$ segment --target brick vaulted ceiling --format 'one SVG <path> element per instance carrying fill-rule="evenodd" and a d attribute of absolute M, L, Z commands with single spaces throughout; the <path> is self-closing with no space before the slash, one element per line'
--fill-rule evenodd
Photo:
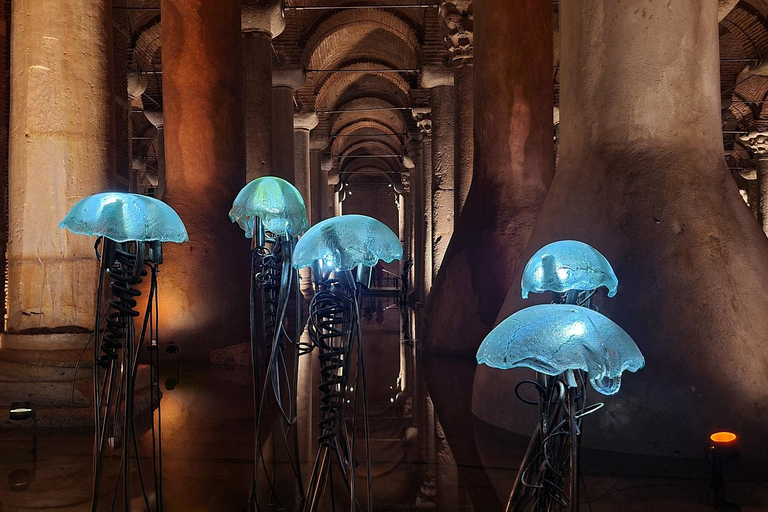
<path fill-rule="evenodd" d="M 300 68 L 308 70 L 306 84 L 296 94 L 297 110 L 305 112 L 317 111 L 320 118 L 318 130 L 327 132 L 332 143 L 326 150 L 339 163 L 350 168 L 336 168 L 342 173 L 361 168 L 360 159 L 344 159 L 345 155 L 407 154 L 408 134 L 417 130 L 408 110 L 336 111 L 369 108 L 396 108 L 429 106 L 429 92 L 419 87 L 418 71 L 426 66 L 445 66 L 447 53 L 437 7 L 395 9 L 392 5 L 435 4 L 441 0 L 285 0 L 286 29 L 273 42 L 275 68 Z M 754 157 L 738 142 L 738 131 L 768 130 L 768 0 L 719 0 L 724 12 L 720 24 L 721 56 L 721 87 L 723 106 L 724 149 L 733 169 L 752 167 Z M 159 0 L 114 0 L 116 25 L 121 25 L 131 33 L 127 62 L 129 69 L 145 73 L 148 87 L 137 105 L 147 108 L 162 108 L 162 73 Z M 153 167 L 153 128 L 142 115 L 132 115 L 134 155 L 145 156 L 148 167 Z M 371 168 L 392 170 L 392 158 L 364 159 Z M 301 9 L 309 7 L 332 7 L 366 5 L 367 9 Z M 555 48 L 554 84 L 557 105 L 557 57 L 559 53 Z M 554 1 L 553 10 L 557 28 L 557 5 Z M 556 29 L 555 44 L 560 40 Z"/>

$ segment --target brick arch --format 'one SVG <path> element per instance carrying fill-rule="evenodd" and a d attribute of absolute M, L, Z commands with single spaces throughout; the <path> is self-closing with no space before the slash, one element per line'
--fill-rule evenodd
<path fill-rule="evenodd" d="M 418 40 L 415 30 L 404 20 L 388 12 L 376 9 L 367 10 L 345 10 L 332 15 L 319 25 L 307 42 L 303 58 L 304 66 L 308 69 L 317 69 L 338 68 L 349 62 L 362 61 L 369 61 L 374 58 L 394 68 L 415 68 L 418 64 L 417 52 Z"/>
<path fill-rule="evenodd" d="M 374 72 L 358 73 L 345 73 L 324 74 L 325 79 L 315 80 L 318 85 L 316 104 L 318 109 L 335 109 L 339 105 L 364 96 L 375 97 L 389 102 L 395 105 L 402 106 L 409 104 L 410 96 L 410 86 L 403 76 L 397 73 L 378 73 Z M 340 68 L 345 70 L 364 69 L 376 69 L 382 66 L 372 62 L 360 62 Z"/>
<path fill-rule="evenodd" d="M 393 152 L 399 151 L 402 144 L 399 135 L 394 132 L 392 128 L 378 121 L 370 119 L 360 119 L 360 120 L 346 126 L 333 135 L 340 135 L 341 137 L 334 138 L 331 147 L 332 154 L 343 154 L 354 144 L 362 140 L 365 135 L 373 133 L 376 136 L 369 139 L 381 141 L 393 149 Z M 360 138 L 349 136 L 360 133 Z"/>
<path fill-rule="evenodd" d="M 368 120 L 376 122 L 388 127 L 394 133 L 403 133 L 407 131 L 408 121 L 406 118 L 403 110 L 370 110 L 366 111 L 354 110 L 350 112 L 331 114 L 329 118 L 329 124 L 330 134 L 335 134 L 346 127 L 362 120 Z M 343 110 L 375 108 L 385 108 L 400 107 L 387 101 L 376 98 L 359 98 L 343 104 L 339 105 L 338 109 Z"/>
<path fill-rule="evenodd" d="M 153 69 L 153 59 L 156 53 L 161 47 L 161 26 L 159 21 L 142 30 L 136 40 L 133 52 L 133 68 L 136 70 L 146 71 Z"/>

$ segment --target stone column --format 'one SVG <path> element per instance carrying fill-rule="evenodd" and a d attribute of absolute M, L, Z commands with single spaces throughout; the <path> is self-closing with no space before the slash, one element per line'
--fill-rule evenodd
<path fill-rule="evenodd" d="M 135 193 L 139 193 L 139 174 L 135 160 L 133 156 L 133 124 L 130 111 L 135 107 L 143 111 L 142 96 L 146 89 L 148 82 L 145 75 L 136 71 L 130 71 L 127 75 L 128 115 L 127 116 L 128 141 L 128 161 L 131 163 L 129 173 L 129 191 Z M 146 167 L 145 162 L 143 162 L 144 167 Z"/>
<path fill-rule="evenodd" d="M 48 0 L 26 1 L 13 2 L 11 23 L 11 99 L 9 153 L 9 174 L 8 309 L 1 347 L 39 350 L 82 347 L 93 329 L 98 268 L 93 247 L 95 238 L 74 234 L 59 227 L 59 223 L 73 204 L 86 196 L 110 189 L 109 179 L 115 164 L 114 122 L 115 104 L 112 59 L 112 15 L 110 2 L 103 0 Z"/>
<path fill-rule="evenodd" d="M 322 171 L 322 153 L 329 144 L 329 137 L 327 132 L 318 132 L 318 130 L 313 130 L 310 134 L 310 171 L 312 207 L 310 221 L 314 224 L 332 216 L 332 206 L 329 206 L 328 195 L 328 185 L 326 173 Z"/>
<path fill-rule="evenodd" d="M 165 143 L 163 117 L 163 112 L 158 110 L 150 110 L 144 109 L 145 116 L 148 120 L 157 130 L 157 146 L 156 150 L 157 166 L 157 178 L 158 184 L 154 196 L 159 199 L 162 199 L 165 193 L 166 183 L 165 160 Z"/>
<path fill-rule="evenodd" d="M 249 245 L 241 230 L 229 221 L 227 214 L 234 198 L 245 183 L 245 154 L 242 91 L 240 0 L 223 0 L 215 3 L 202 0 L 161 0 L 164 77 L 163 85 L 164 115 L 171 136 L 165 141 L 167 179 L 165 199 L 178 213 L 186 225 L 191 240 L 185 244 L 166 244 L 166 254 L 159 291 L 161 332 L 166 341 L 175 341 L 188 359 L 205 357 L 211 350 L 248 341 L 248 305 Z"/>
<path fill-rule="evenodd" d="M 455 148 L 454 159 L 454 205 L 455 215 L 457 219 L 463 208 L 472 180 L 474 153 L 473 108 L 473 2 L 469 0 L 451 0 L 442 3 L 440 7 L 440 21 L 447 33 L 445 40 L 448 46 L 448 52 L 454 68 L 454 91 L 455 97 L 454 144 Z"/>
<path fill-rule="evenodd" d="M 509 9 L 505 0 L 478 0 L 475 13 L 478 26 L 474 67 L 483 80 L 475 83 L 476 101 L 474 111 L 477 148 L 473 183 L 431 293 L 427 314 L 428 329 L 426 341 L 434 351 L 458 353 L 473 357 L 479 344 L 492 327 L 512 281 L 513 276 L 554 172 L 552 125 L 553 98 L 552 85 L 552 5 L 534 0 L 524 0 L 514 9 Z M 433 134 L 435 129 L 435 112 L 433 106 Z"/>
<path fill-rule="evenodd" d="M 430 89 L 432 140 L 431 170 L 432 176 L 431 200 L 432 234 L 431 240 L 432 280 L 438 273 L 454 229 L 454 110 L 453 75 L 447 68 L 424 68 L 421 78 L 421 86 Z"/>
<path fill-rule="evenodd" d="M 428 106 L 412 109 L 412 115 L 415 120 L 421 136 L 420 146 L 417 152 L 419 156 L 418 199 L 418 206 L 419 210 L 415 213 L 414 220 L 419 230 L 419 237 L 417 251 L 419 264 L 420 302 L 425 302 L 432 284 L 432 193 L 432 169 L 431 154 L 432 150 L 431 137 L 432 133 L 431 110 Z"/>
<path fill-rule="evenodd" d="M 243 34 L 242 49 L 243 58 L 246 156 L 246 182 L 270 174 L 271 159 L 272 127 L 272 39 L 281 34 L 285 27 L 285 20 L 281 14 L 280 3 L 273 0 L 251 0 L 242 6 L 241 26 Z"/>
<path fill-rule="evenodd" d="M 723 160 L 717 0 L 680 0 L 670 10 L 667 4 L 644 1 L 641 9 L 611 0 L 572 0 L 561 3 L 561 84 L 560 163 L 538 223 L 522 261 L 547 242 L 565 239 L 581 240 L 600 250 L 610 261 L 620 282 L 617 297 L 608 300 L 601 290 L 596 300 L 601 312 L 621 326 L 634 339 L 646 358 L 646 367 L 635 374 L 625 373 L 619 394 L 599 399 L 607 404 L 584 434 L 584 446 L 620 451 L 689 457 L 699 457 L 710 433 L 724 429 L 739 433 L 743 457 L 766 458 L 768 449 L 763 437 L 768 419 L 764 390 L 768 388 L 768 301 L 763 284 L 768 273 L 768 240 L 747 209 Z M 483 367 L 476 372 L 474 411 L 489 422 L 519 431 L 529 431 L 514 418 L 532 417 L 516 405 L 505 388 L 521 375 L 516 372 L 493 372 Z M 499 318 L 521 308 L 519 271 Z M 494 399 L 482 400 L 482 393 L 493 389 Z M 503 402 L 505 413 L 491 412 Z"/>
<path fill-rule="evenodd" d="M 334 188 L 338 181 L 338 175 L 334 178 L 331 173 L 333 166 L 333 158 L 329 155 L 325 155 L 320 157 L 320 169 L 324 177 L 326 186 L 324 189 L 324 199 L 323 203 L 324 209 L 323 219 L 332 217 L 336 215 L 337 205 L 337 195 Z"/>
<path fill-rule="evenodd" d="M 757 218 L 764 232 L 768 236 L 768 132 L 753 132 L 746 136 L 740 139 L 755 152 L 757 163 L 756 167 L 757 211 L 758 213 Z"/>
<path fill-rule="evenodd" d="M 314 113 L 303 113 L 294 115 L 293 127 L 294 149 L 294 184 L 303 197 L 307 211 L 308 216 L 311 220 L 312 205 L 311 186 L 310 147 L 310 131 L 316 127 L 318 123 L 318 116 Z"/>
<path fill-rule="evenodd" d="M 278 176 L 292 183 L 295 181 L 294 162 L 294 92 L 304 84 L 304 73 L 298 69 L 291 70 L 277 70 L 273 72 L 272 79 L 273 83 L 272 96 L 272 175 Z"/>

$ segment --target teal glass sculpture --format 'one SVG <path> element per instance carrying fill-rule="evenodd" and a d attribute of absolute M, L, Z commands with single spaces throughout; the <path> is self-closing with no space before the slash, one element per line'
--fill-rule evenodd
<path fill-rule="evenodd" d="M 256 218 L 260 219 L 268 232 L 284 237 L 295 237 L 307 230 L 309 226 L 305 203 L 299 191 L 290 183 L 280 178 L 272 176 L 265 176 L 254 180 L 247 184 L 238 194 L 229 213 L 230 220 L 237 223 L 245 232 L 246 238 L 253 238 Z"/>
<path fill-rule="evenodd" d="M 380 260 L 387 262 L 402 258 L 403 251 L 398 238 L 385 224 L 373 218 L 361 215 L 342 215 L 325 220 L 312 227 L 297 243 L 293 256 L 293 267 L 300 268 L 310 266 L 317 261 L 323 269 L 339 272 L 353 269 L 360 265 L 372 267 Z"/>
<path fill-rule="evenodd" d="M 188 240 L 186 228 L 177 213 L 165 203 L 152 197 L 130 193 L 108 192 L 89 196 L 79 201 L 72 207 L 61 222 L 59 226 L 78 234 L 102 236 L 118 242 L 137 241 L 184 242 Z"/>
<path fill-rule="evenodd" d="M 618 280 L 610 264 L 602 254 L 591 246 L 582 242 L 571 240 L 566 240 L 548 244 L 537 251 L 528 262 L 524 270 L 522 280 L 522 298 L 527 299 L 529 292 L 538 293 L 549 291 L 563 293 L 572 290 L 594 290 L 602 286 L 608 287 L 608 296 L 613 297 L 616 293 L 618 285 Z"/>
<path fill-rule="evenodd" d="M 588 372 L 591 386 L 601 394 L 612 395 L 619 391 L 622 373 L 626 370 L 634 372 L 643 367 L 645 363 L 642 353 L 627 333 L 619 326 L 606 317 L 590 309 L 579 306 L 562 304 L 548 304 L 529 307 L 519 311 L 508 317 L 489 333 L 482 343 L 477 353 L 477 363 L 500 369 L 526 367 L 545 374 L 555 376 L 569 370 L 582 370 Z"/>

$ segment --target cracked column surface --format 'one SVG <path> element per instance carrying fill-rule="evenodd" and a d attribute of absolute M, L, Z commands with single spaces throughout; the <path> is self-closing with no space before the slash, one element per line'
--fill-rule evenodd
<path fill-rule="evenodd" d="M 175 341 L 188 358 L 205 357 L 213 349 L 248 341 L 248 305 L 249 245 L 240 228 L 229 221 L 228 212 L 236 195 L 245 183 L 245 153 L 242 97 L 240 0 L 226 0 L 213 3 L 202 0 L 162 0 L 163 22 L 162 26 L 164 75 L 163 88 L 167 185 L 164 199 L 177 211 L 187 227 L 190 241 L 184 244 L 167 244 L 159 287 L 161 334 L 166 341 Z"/>
<path fill-rule="evenodd" d="M 631 3 L 602 0 L 573 0 L 561 3 L 561 110 L 559 167 L 524 257 L 551 241 L 566 239 L 582 240 L 602 252 L 612 264 L 619 281 L 618 295 L 609 300 L 601 290 L 596 298 L 600 311 L 625 329 L 645 354 L 646 368 L 624 376 L 620 392 L 612 397 L 592 396 L 591 401 L 605 401 L 606 407 L 591 416 L 584 434 L 584 446 L 638 453 L 700 457 L 712 432 L 729 429 L 740 436 L 743 456 L 764 458 L 768 453 L 765 435 L 768 413 L 765 403 L 768 380 L 768 303 L 763 282 L 768 270 L 768 241 L 740 196 L 723 158 L 720 100 L 717 0 L 644 1 Z M 480 365 L 475 378 L 473 411 L 484 420 L 517 432 L 531 433 L 534 414 L 514 398 L 514 384 L 529 371 L 495 371 Z M 550 296 L 522 302 L 518 271 L 499 319 L 533 302 L 550 301 Z"/>
<path fill-rule="evenodd" d="M 112 64 L 112 22 L 110 2 L 103 0 L 39 0 L 13 2 L 11 35 L 11 91 L 9 176 L 8 312 L 2 343 L 3 348 L 49 349 L 82 347 L 93 328 L 98 268 L 93 246 L 95 238 L 71 233 L 58 227 L 72 205 L 86 196 L 108 190 L 110 176 L 114 168 L 114 82 Z"/>
<path fill-rule="evenodd" d="M 427 308 L 427 343 L 430 350 L 472 356 L 484 337 L 492 328 L 510 285 L 553 173 L 552 113 L 553 109 L 552 74 L 552 16 L 550 4 L 531 0 L 520 2 L 518 7 L 510 10 L 505 0 L 482 0 L 474 3 L 474 72 L 483 79 L 475 81 L 474 129 L 475 133 L 475 165 L 471 187 L 432 290 Z M 434 145 L 439 140 L 435 132 L 435 105 L 432 111 Z"/>

